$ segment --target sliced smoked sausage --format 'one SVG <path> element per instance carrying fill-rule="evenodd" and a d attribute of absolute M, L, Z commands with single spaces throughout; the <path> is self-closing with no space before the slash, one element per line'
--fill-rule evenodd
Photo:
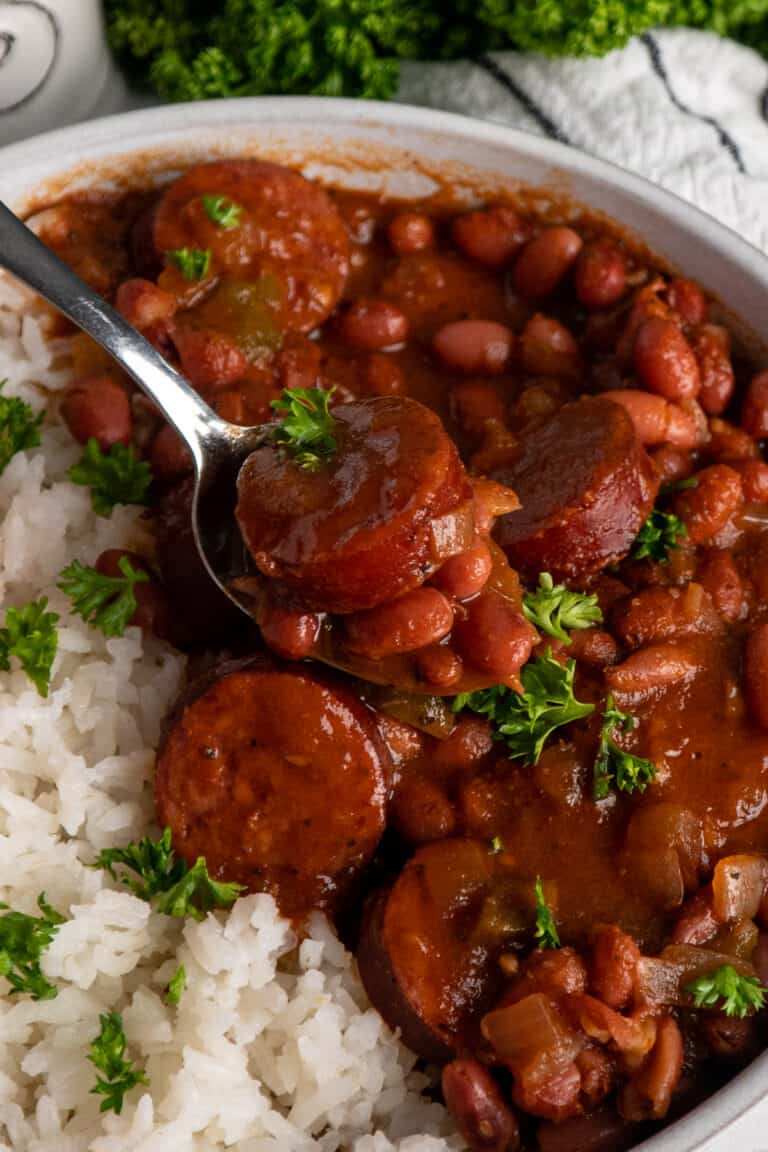
<path fill-rule="evenodd" d="M 586 576 L 625 556 L 653 505 L 658 485 L 649 459 L 625 410 L 601 397 L 584 397 L 559 409 L 548 421 L 522 433 L 519 458 L 494 477 L 515 490 L 523 507 L 501 518 L 496 536 L 514 566 L 531 578 L 547 570 L 555 580 Z"/>
<path fill-rule="evenodd" d="M 307 609 L 343 613 L 369 609 L 424 583 L 445 557 L 436 555 L 434 521 L 464 507 L 471 517 L 472 492 L 457 451 L 437 416 L 418 402 L 402 397 L 375 397 L 334 408 L 336 451 L 313 470 L 305 470 L 278 446 L 266 445 L 249 456 L 239 476 L 237 516 L 243 535 L 256 564 L 264 574 L 286 585 Z"/>
<path fill-rule="evenodd" d="M 255 159 L 236 159 L 195 165 L 166 189 L 158 205 L 154 219 L 154 244 L 161 253 L 187 248 L 211 251 L 211 272 L 231 274 L 242 282 L 270 276 L 281 285 L 284 295 L 282 318 L 285 327 L 307 332 L 328 318 L 341 295 L 349 268 L 349 241 L 342 219 L 324 190 L 295 172 L 278 165 Z M 232 204 L 225 226 L 218 222 L 210 206 L 217 201 L 224 212 Z"/>
<path fill-rule="evenodd" d="M 283 914 L 299 917 L 316 907 L 331 907 L 373 855 L 384 828 L 389 756 L 371 712 L 346 690 L 307 672 L 296 672 L 258 659 L 226 665 L 182 701 L 169 725 L 157 760 L 156 799 L 160 825 L 171 827 L 174 849 L 190 864 L 203 855 L 214 878 L 242 883 L 251 890 L 273 893 Z"/>
<path fill-rule="evenodd" d="M 470 1036 L 472 1025 L 493 1000 L 496 969 L 486 942 L 473 933 L 493 873 L 493 859 L 484 843 L 465 839 L 448 839 L 425 845 L 411 858 L 391 888 L 376 894 L 368 905 L 356 951 L 361 977 L 371 1000 L 392 1029 L 400 1028 L 404 1044 L 425 1058 L 444 1063 Z"/>

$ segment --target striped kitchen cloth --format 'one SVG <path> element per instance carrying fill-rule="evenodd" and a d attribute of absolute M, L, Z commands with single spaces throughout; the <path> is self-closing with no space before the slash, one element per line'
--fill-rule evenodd
<path fill-rule="evenodd" d="M 510 52 L 496 53 L 471 61 L 429 64 L 406 63 L 402 70 L 398 99 L 485 118 L 543 134 L 633 170 L 693 202 L 768 253 L 768 63 L 749 48 L 710 33 L 681 29 L 646 33 L 602 59 L 552 59 Z"/>

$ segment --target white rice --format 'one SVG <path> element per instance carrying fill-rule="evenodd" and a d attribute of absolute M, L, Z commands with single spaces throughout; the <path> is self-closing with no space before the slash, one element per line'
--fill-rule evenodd
<path fill-rule="evenodd" d="M 75 558 L 91 564 L 105 547 L 147 548 L 147 530 L 134 509 L 118 507 L 108 520 L 93 515 L 89 493 L 64 478 L 80 451 L 54 417 L 44 427 L 42 448 L 15 456 L 0 479 L 0 603 L 3 609 L 45 595 L 61 617 L 50 695 L 44 701 L 19 669 L 0 674 L 0 899 L 19 911 L 35 914 L 40 891 L 67 918 L 41 962 L 44 973 L 59 989 L 56 999 L 35 1002 L 25 995 L 11 997 L 0 976 L 0 1149 L 22 1152 L 206 1152 L 227 1148 L 256 1152 L 353 1149 L 357 1152 L 437 1152 L 460 1147 L 442 1107 L 420 1094 L 429 1082 L 367 1001 L 353 962 L 322 915 L 315 915 L 300 946 L 268 895 L 242 897 L 229 912 L 185 922 L 160 915 L 90 864 L 99 850 L 158 832 L 153 815 L 151 779 L 161 720 L 183 681 L 184 660 L 177 652 L 131 627 L 123 638 L 109 640 L 67 612 L 68 600 L 54 587 L 60 570 Z M 6 378 L 5 394 L 23 397 L 37 409 L 69 380 L 66 342 L 45 341 L 43 318 L 28 295 L 6 280 L 0 283 L 0 379 Z M 132 1089 L 120 1116 L 100 1113 L 93 1066 L 86 1059 L 103 1011 L 121 1012 L 132 1059 L 147 1072 L 151 1086 Z M 180 962 L 188 981 L 178 1008 L 165 1005 L 163 992 Z"/>

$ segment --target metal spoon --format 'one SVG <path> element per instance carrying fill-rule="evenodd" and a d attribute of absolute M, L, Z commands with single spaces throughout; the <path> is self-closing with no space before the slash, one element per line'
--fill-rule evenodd
<path fill-rule="evenodd" d="M 157 405 L 185 443 L 193 458 L 195 482 L 192 506 L 192 528 L 197 549 L 209 574 L 222 591 L 250 617 L 255 610 L 255 601 L 248 591 L 249 578 L 254 574 L 234 516 L 237 474 L 246 457 L 265 442 L 270 433 L 266 426 L 242 427 L 223 421 L 145 339 L 44 244 L 6 205 L 0 201 L 0 265 L 37 292 L 111 355 L 118 364 Z"/>

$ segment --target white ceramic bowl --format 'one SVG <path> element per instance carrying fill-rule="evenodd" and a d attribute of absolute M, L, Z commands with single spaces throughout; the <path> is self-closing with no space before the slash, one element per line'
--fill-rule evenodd
<path fill-rule="evenodd" d="M 277 98 L 222 101 L 141 110 L 54 132 L 0 150 L 0 197 L 20 212 L 28 212 L 75 188 L 130 183 L 139 170 L 165 175 L 198 160 L 224 155 L 255 154 L 301 167 L 308 174 L 346 186 L 376 189 L 400 196 L 423 196 L 445 181 L 464 190 L 467 200 L 509 185 L 535 186 L 547 195 L 585 205 L 619 222 L 627 233 L 638 235 L 655 255 L 706 285 L 738 319 L 743 334 L 765 366 L 768 360 L 768 258 L 718 222 L 665 191 L 617 167 L 551 141 L 492 124 L 432 110 L 370 102 L 307 98 Z M 768 1101 L 762 1126 L 757 1106 L 768 1091 L 768 1052 L 708 1101 L 642 1145 L 643 1152 L 724 1152 L 737 1147 L 750 1152 L 768 1151 Z"/>

